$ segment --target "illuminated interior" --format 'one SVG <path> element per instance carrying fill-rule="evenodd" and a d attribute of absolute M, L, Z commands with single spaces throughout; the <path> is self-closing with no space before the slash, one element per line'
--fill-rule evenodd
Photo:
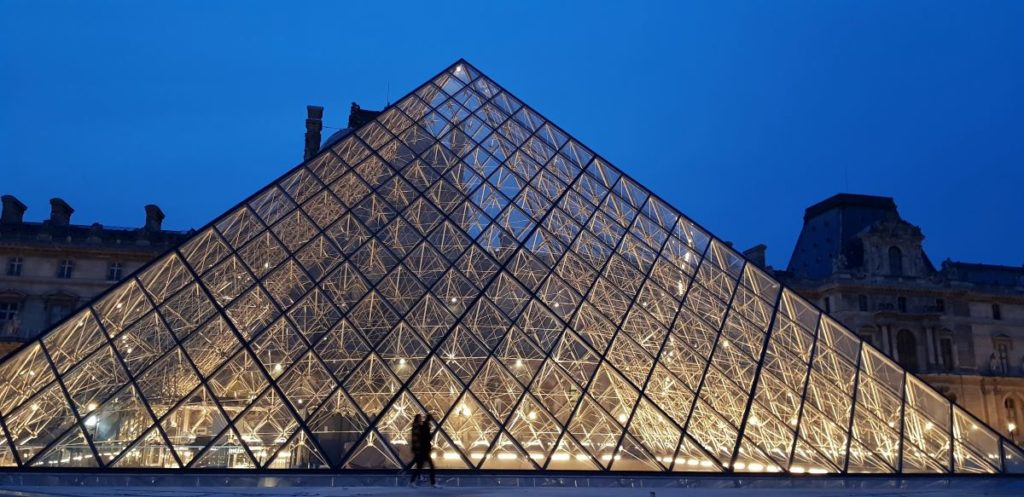
<path fill-rule="evenodd" d="M 441 469 L 837 473 L 993 473 L 1021 471 L 1024 457 L 1015 446 L 793 293 L 462 60 L 310 160 L 296 168 L 0 363 L 0 466 L 19 467 L 385 469 L 411 462 L 408 434 L 413 416 L 430 412 L 437 424 L 433 458 Z"/>

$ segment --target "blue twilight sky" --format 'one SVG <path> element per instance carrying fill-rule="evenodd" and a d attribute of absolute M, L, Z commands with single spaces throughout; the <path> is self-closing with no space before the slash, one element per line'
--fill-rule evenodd
<path fill-rule="evenodd" d="M 799 232 L 804 208 L 840 191 L 894 196 L 905 219 L 922 227 L 931 258 L 1022 265 L 1024 257 L 1024 2 L 867 1 L 675 2 L 331 2 L 65 2 L 0 0 L 0 193 L 13 193 L 29 206 L 27 220 L 47 218 L 49 197 L 64 197 L 76 210 L 73 222 L 140 226 L 145 203 L 157 203 L 167 212 L 166 228 L 199 227 L 301 160 L 306 103 L 326 106 L 325 125 L 343 128 L 351 101 L 374 109 L 398 98 L 461 56 L 719 236 L 743 248 L 766 242 L 770 264 L 785 267 Z"/>

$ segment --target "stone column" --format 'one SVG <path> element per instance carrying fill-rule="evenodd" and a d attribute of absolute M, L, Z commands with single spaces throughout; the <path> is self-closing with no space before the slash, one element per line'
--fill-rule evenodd
<path fill-rule="evenodd" d="M 927 363 L 930 369 L 931 368 L 938 364 L 938 360 L 937 355 L 935 339 L 934 326 L 926 326 L 925 329 L 926 334 L 927 350 L 928 358 Z"/>
<path fill-rule="evenodd" d="M 897 348 L 893 347 L 892 340 L 891 325 L 886 324 L 882 326 L 883 334 L 883 341 L 885 348 L 884 352 L 885 352 L 896 360 L 899 360 Z"/>

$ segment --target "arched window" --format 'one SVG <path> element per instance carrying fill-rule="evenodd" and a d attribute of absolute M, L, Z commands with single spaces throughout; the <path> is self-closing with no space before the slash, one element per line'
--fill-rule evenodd
<path fill-rule="evenodd" d="M 1003 402 L 1006 410 L 1007 428 L 1009 432 L 1015 432 L 1018 426 L 1017 424 L 1019 420 L 1018 415 L 1018 408 L 1015 399 L 1011 398 L 1008 398 Z"/>
<path fill-rule="evenodd" d="M 917 347 L 915 335 L 911 331 L 904 329 L 897 334 L 897 351 L 900 363 L 910 371 L 916 371 L 918 368 Z"/>
<path fill-rule="evenodd" d="M 896 245 L 889 248 L 888 252 L 890 275 L 899 276 L 903 275 L 903 264 L 902 251 Z"/>

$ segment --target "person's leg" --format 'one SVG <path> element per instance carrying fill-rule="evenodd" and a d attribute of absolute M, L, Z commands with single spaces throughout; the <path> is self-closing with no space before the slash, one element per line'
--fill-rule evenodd
<path fill-rule="evenodd" d="M 415 483 L 418 479 L 422 471 L 423 467 L 423 461 L 422 457 L 418 454 L 414 454 L 414 459 L 411 466 L 412 470 L 410 480 L 410 484 Z"/>
<path fill-rule="evenodd" d="M 435 471 L 435 467 L 430 453 L 428 452 L 425 457 L 426 461 L 429 465 L 429 472 L 431 485 L 436 485 Z"/>

